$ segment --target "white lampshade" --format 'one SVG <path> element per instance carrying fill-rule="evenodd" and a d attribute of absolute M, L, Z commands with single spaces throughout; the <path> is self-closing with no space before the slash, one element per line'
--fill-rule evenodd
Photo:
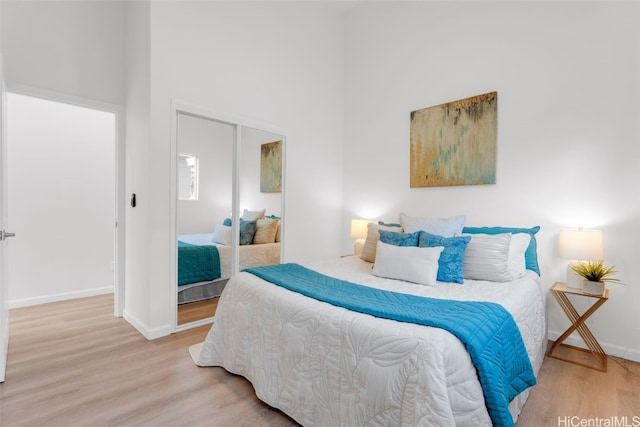
<path fill-rule="evenodd" d="M 580 228 L 576 229 L 564 229 L 560 231 L 559 240 L 559 256 L 573 261 L 567 265 L 567 274 L 566 283 L 568 288 L 583 289 L 583 278 L 576 273 L 572 268 L 580 261 L 598 261 L 603 260 L 603 243 L 602 232 L 599 230 L 586 230 Z"/>
<path fill-rule="evenodd" d="M 367 226 L 371 221 L 367 219 L 351 219 L 351 226 L 350 233 L 351 237 L 359 239 L 363 239 L 367 237 Z"/>
<path fill-rule="evenodd" d="M 583 260 L 598 261 L 603 260 L 603 239 L 601 230 L 586 230 L 579 228 L 577 229 L 564 229 L 560 231 L 559 240 L 559 256 L 563 258 L 575 260 Z"/>

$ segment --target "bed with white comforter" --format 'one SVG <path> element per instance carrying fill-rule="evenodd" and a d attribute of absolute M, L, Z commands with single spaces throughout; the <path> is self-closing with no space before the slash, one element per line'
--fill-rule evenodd
<path fill-rule="evenodd" d="M 313 299 L 272 284 L 244 271 L 231 279 L 222 294 L 213 326 L 204 342 L 190 349 L 195 362 L 201 366 L 221 366 L 230 372 L 244 376 L 252 383 L 260 399 L 284 412 L 305 426 L 488 426 L 492 424 L 487 411 L 476 369 L 468 353 L 457 337 L 442 329 L 384 319 L 355 312 Z M 372 276 L 370 264 L 357 257 L 345 258 L 306 266 L 326 275 L 376 288 L 436 298 L 469 301 L 488 301 L 500 304 L 512 315 L 520 332 L 534 371 L 537 375 L 543 360 L 546 343 L 545 307 L 537 273 L 528 271 L 525 277 L 506 283 L 466 280 L 464 284 L 438 282 L 437 287 L 425 286 Z M 515 422 L 530 388 L 512 400 L 509 409 Z"/>

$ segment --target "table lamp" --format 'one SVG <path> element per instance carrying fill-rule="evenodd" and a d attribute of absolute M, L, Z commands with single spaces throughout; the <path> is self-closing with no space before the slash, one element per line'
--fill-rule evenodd
<path fill-rule="evenodd" d="M 351 219 L 351 225 L 350 234 L 352 238 L 356 238 L 354 245 L 354 254 L 361 254 L 364 246 L 365 239 L 367 236 L 367 226 L 371 221 L 367 219 Z"/>
<path fill-rule="evenodd" d="M 567 277 L 566 279 L 567 287 L 577 289 L 583 289 L 583 278 L 578 275 L 571 267 L 580 261 L 598 261 L 603 260 L 603 239 L 601 230 L 584 230 L 581 226 L 577 229 L 564 229 L 560 231 L 559 240 L 559 255 L 560 257 L 572 260 L 567 267 Z"/>

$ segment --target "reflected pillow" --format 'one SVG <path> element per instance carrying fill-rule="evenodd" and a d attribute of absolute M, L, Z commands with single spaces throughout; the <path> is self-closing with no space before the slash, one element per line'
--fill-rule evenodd
<path fill-rule="evenodd" d="M 246 209 L 244 209 L 242 214 L 241 219 L 247 221 L 255 221 L 259 219 L 263 219 L 265 217 L 265 213 L 266 209 L 264 209 L 257 211 L 249 211 Z"/>
<path fill-rule="evenodd" d="M 248 245 L 252 244 L 257 228 L 257 221 L 247 221 L 240 219 L 240 240 L 239 245 Z"/>
<path fill-rule="evenodd" d="M 376 260 L 373 267 L 372 272 L 375 276 L 406 281 L 429 286 L 435 286 L 438 267 L 438 260 L 444 247 L 433 247 L 395 246 L 378 241 L 376 251 Z"/>
<path fill-rule="evenodd" d="M 397 246 L 418 246 L 419 237 L 419 233 L 402 233 L 391 231 L 383 230 L 379 230 L 380 241 L 387 244 L 391 244 Z"/>
<path fill-rule="evenodd" d="M 440 256 L 438 263 L 438 267 L 437 280 L 443 282 L 458 283 L 462 284 L 464 281 L 464 274 L 463 265 L 466 249 L 471 238 L 470 236 L 444 237 L 421 231 L 419 234 L 419 247 L 436 247 L 441 246 L 444 248 Z"/>
<path fill-rule="evenodd" d="M 256 225 L 256 231 L 253 240 L 253 244 L 259 244 L 274 243 L 279 225 L 279 221 L 274 219 L 268 219 L 266 218 L 257 220 Z"/>
<path fill-rule="evenodd" d="M 230 245 L 232 240 L 232 228 L 229 226 L 221 225 L 217 225 L 215 228 L 214 233 L 212 238 L 212 242 L 224 245 Z"/>
<path fill-rule="evenodd" d="M 246 221 L 240 218 L 239 236 L 240 234 L 239 245 L 249 245 L 253 243 L 253 240 L 257 230 L 257 221 Z M 230 218 L 226 218 L 221 226 L 231 228 L 232 224 L 232 220 Z M 216 229 L 219 227 L 217 225 Z"/>
<path fill-rule="evenodd" d="M 439 219 L 430 218 L 412 217 L 403 213 L 400 213 L 400 222 L 403 228 L 404 232 L 409 233 L 421 231 L 425 231 L 432 234 L 447 237 L 451 237 L 461 235 L 465 220 L 465 216 L 456 216 L 451 218 Z"/>
<path fill-rule="evenodd" d="M 275 240 L 275 242 L 280 242 L 281 240 L 281 227 L 280 220 L 283 218 L 273 215 L 265 215 L 265 218 L 278 220 L 278 225 Z"/>

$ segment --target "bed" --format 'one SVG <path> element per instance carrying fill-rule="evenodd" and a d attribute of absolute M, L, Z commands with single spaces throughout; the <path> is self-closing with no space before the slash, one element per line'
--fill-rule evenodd
<path fill-rule="evenodd" d="M 513 425 L 523 405 L 543 361 L 546 343 L 545 302 L 539 283 L 539 274 L 526 267 L 518 277 L 499 281 L 465 278 L 457 282 L 442 282 L 437 272 L 446 270 L 442 264 L 444 246 L 428 246 L 438 253 L 436 272 L 430 272 L 435 283 L 427 285 L 389 277 L 376 271 L 377 266 L 385 264 L 379 251 L 374 264 L 359 257 L 353 256 L 295 267 L 320 275 L 315 287 L 323 289 L 325 282 L 338 285 L 329 292 L 329 299 L 343 292 L 341 286 L 362 285 L 373 292 L 398 294 L 435 303 L 485 304 L 498 307 L 507 314 L 517 333 L 519 341 L 511 338 L 501 341 L 518 341 L 521 347 L 519 358 L 501 360 L 499 352 L 494 357 L 505 370 L 522 365 L 526 381 L 502 403 L 490 401 L 485 370 L 478 362 L 476 353 L 458 334 L 442 328 L 395 320 L 362 312 L 355 308 L 317 299 L 275 283 L 258 269 L 242 272 L 232 278 L 222 294 L 212 327 L 204 342 L 189 349 L 198 366 L 220 366 L 232 373 L 244 376 L 252 383 L 259 399 L 281 410 L 304 426 L 354 426 L 377 425 L 412 426 L 466 426 Z M 479 236 L 467 237 L 468 247 L 462 250 L 471 272 L 476 261 L 481 275 L 487 274 L 488 261 L 477 257 L 479 248 L 493 258 L 497 239 L 511 249 L 510 234 L 499 228 L 465 229 Z M 376 229 L 381 240 L 373 246 L 379 250 L 390 244 L 382 241 L 382 230 Z M 404 262 L 392 257 L 393 265 Z M 529 250 L 534 239 L 519 254 Z M 491 248 L 481 246 L 491 241 Z"/>
<path fill-rule="evenodd" d="M 178 304 L 198 301 L 220 296 L 220 295 L 232 273 L 231 256 L 232 246 L 213 243 L 213 233 L 179 235 L 178 240 Z M 280 242 L 244 245 L 239 247 L 239 260 L 240 270 L 250 267 L 278 264 L 280 260 Z"/>

